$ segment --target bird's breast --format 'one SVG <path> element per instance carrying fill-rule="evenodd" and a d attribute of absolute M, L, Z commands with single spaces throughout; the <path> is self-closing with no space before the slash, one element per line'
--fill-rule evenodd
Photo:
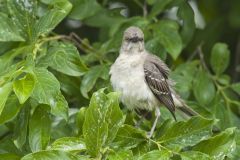
<path fill-rule="evenodd" d="M 111 82 L 114 90 L 120 92 L 121 94 L 121 100 L 129 109 L 138 108 L 142 108 L 152 110 L 153 105 L 154 106 L 153 102 L 155 102 L 155 98 L 145 81 L 143 66 L 144 60 L 144 55 L 120 55 L 112 66 L 110 71 L 111 77 Z"/>

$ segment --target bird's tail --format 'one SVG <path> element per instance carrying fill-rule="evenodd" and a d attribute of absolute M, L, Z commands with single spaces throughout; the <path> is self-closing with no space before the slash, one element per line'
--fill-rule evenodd
<path fill-rule="evenodd" d="M 189 116 L 198 116 L 199 114 L 188 106 L 184 103 L 184 105 L 176 108 L 178 109 L 184 113 Z"/>
<path fill-rule="evenodd" d="M 176 108 L 188 116 L 193 117 L 191 116 L 196 116 L 201 115 L 195 111 L 185 103 L 185 101 L 180 98 L 180 96 L 175 93 L 174 97 L 177 99 L 177 104 Z"/>

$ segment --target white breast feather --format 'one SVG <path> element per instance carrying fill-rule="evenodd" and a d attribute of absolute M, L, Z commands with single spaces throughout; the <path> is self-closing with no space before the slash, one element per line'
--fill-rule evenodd
<path fill-rule="evenodd" d="M 110 71 L 111 77 L 111 82 L 113 87 L 115 91 L 117 91 L 121 93 L 121 99 L 122 103 L 128 107 L 130 109 L 140 108 L 143 109 L 151 110 L 155 107 L 159 106 L 159 103 L 149 88 L 145 81 L 143 66 L 144 60 L 144 54 L 136 53 L 138 54 L 122 54 L 117 58 L 115 62 L 112 66 Z"/>

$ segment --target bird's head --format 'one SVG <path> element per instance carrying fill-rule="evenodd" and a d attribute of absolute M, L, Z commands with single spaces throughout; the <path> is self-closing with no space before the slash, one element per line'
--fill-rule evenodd
<path fill-rule="evenodd" d="M 122 46 L 123 47 L 125 51 L 133 49 L 138 49 L 136 50 L 142 51 L 144 48 L 144 35 L 141 29 L 137 27 L 133 26 L 132 26 L 128 28 L 124 31 Z"/>

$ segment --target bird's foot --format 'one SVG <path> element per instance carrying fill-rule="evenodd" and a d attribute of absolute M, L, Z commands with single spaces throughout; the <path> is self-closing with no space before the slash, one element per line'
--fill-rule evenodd
<path fill-rule="evenodd" d="M 150 131 L 146 133 L 148 134 L 145 136 L 149 139 L 151 139 L 153 135 L 154 132 Z"/>

